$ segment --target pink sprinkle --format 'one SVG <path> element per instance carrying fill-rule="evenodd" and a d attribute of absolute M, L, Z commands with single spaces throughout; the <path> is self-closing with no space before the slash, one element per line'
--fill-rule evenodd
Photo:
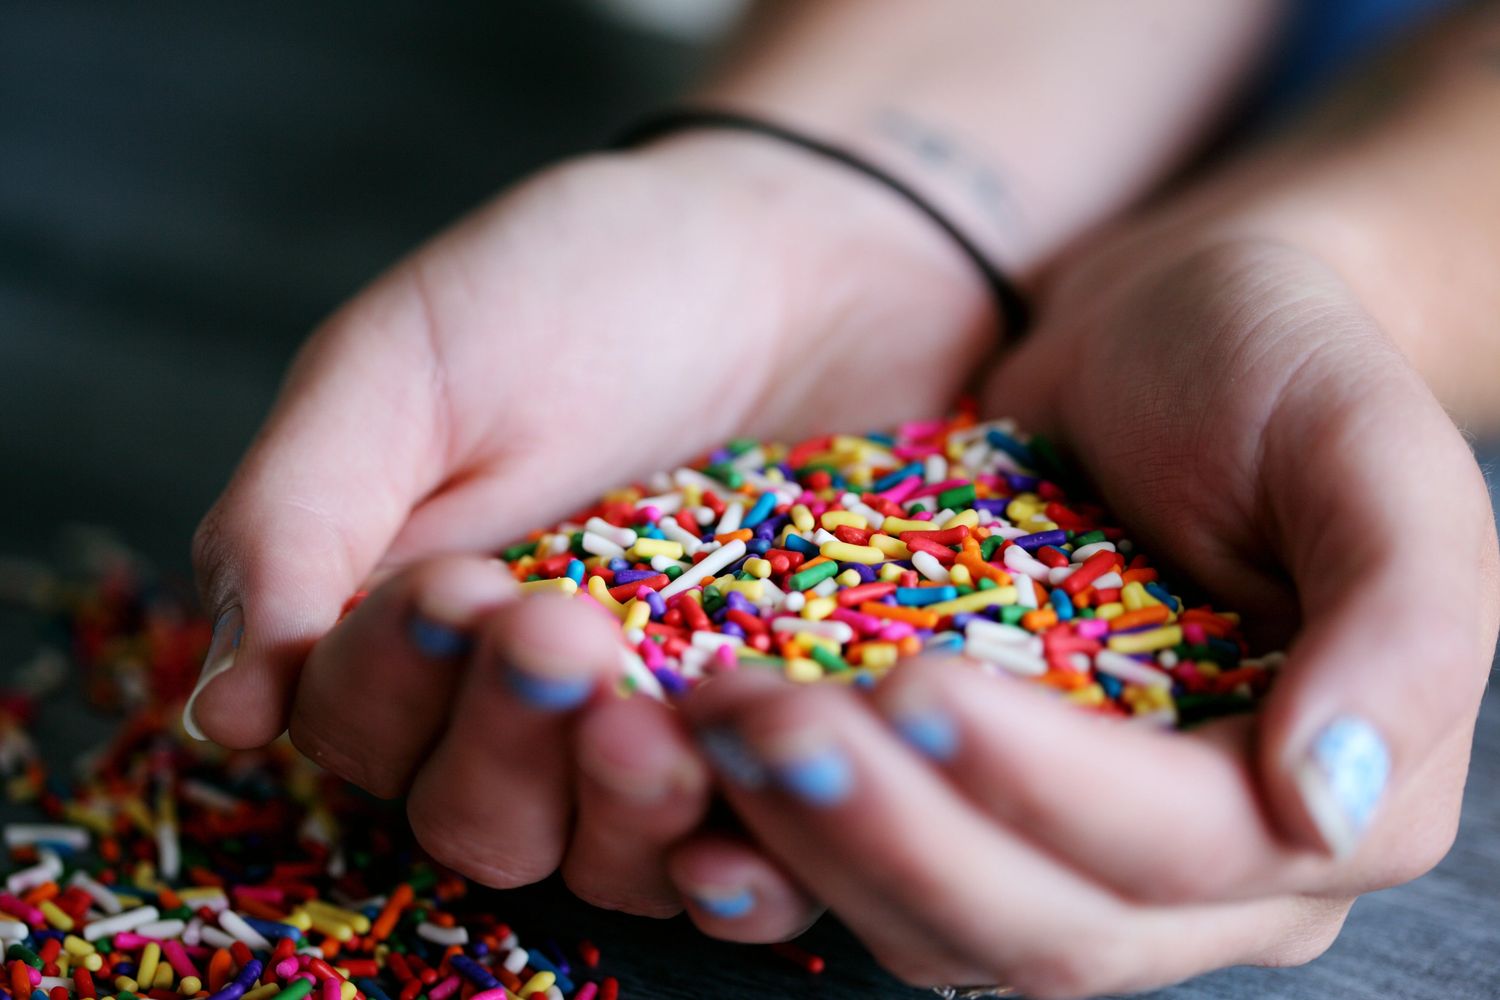
<path fill-rule="evenodd" d="M 455 974 L 447 977 L 428 990 L 428 996 L 433 1000 L 443 1000 L 457 990 L 461 983 L 459 976 Z M 338 983 L 333 980 L 328 980 L 325 984 L 325 995 L 324 1000 L 338 1000 Z M 331 984 L 335 991 L 332 996 L 327 996 L 327 988 Z"/>
<path fill-rule="evenodd" d="M 857 612 L 851 608 L 836 608 L 829 616 L 831 619 L 839 621 L 849 625 L 864 635 L 873 635 L 878 633 L 885 624 L 884 620 Z"/>
<path fill-rule="evenodd" d="M 914 473 L 892 487 L 876 495 L 888 500 L 893 503 L 901 503 L 908 499 L 917 490 L 921 487 L 922 480 L 920 475 Z"/>
<path fill-rule="evenodd" d="M 297 973 L 299 966 L 298 957 L 291 956 L 278 963 L 275 967 L 275 971 L 278 977 L 284 979 L 288 979 Z"/>
<path fill-rule="evenodd" d="M 957 487 L 967 485 L 969 481 L 962 479 L 950 479 L 938 483 L 921 487 L 909 495 L 906 499 L 916 499 L 929 496 L 934 496 L 946 490 Z"/>
<path fill-rule="evenodd" d="M 713 662 L 720 672 L 731 672 L 738 669 L 738 658 L 731 643 L 723 643 L 713 653 Z M 441 998 L 434 998 L 434 1000 L 441 1000 Z"/>
<path fill-rule="evenodd" d="M 1185 623 L 1182 628 L 1183 637 L 1188 644 L 1200 645 L 1206 643 L 1206 636 L 1202 626 L 1196 623 Z"/>
<path fill-rule="evenodd" d="M 595 1000 L 598 989 L 597 984 L 591 981 L 584 984 L 575 995 L 574 1000 Z"/>

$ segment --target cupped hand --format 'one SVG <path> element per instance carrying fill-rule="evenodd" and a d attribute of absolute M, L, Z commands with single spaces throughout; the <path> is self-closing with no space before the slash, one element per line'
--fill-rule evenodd
<path fill-rule="evenodd" d="M 1170 734 L 1081 713 L 1032 688 L 953 662 L 917 662 L 894 672 L 869 699 L 833 685 L 806 691 L 748 675 L 715 679 L 690 697 L 686 711 L 718 765 L 726 795 L 773 863 L 842 918 L 889 969 L 914 984 L 1004 983 L 1041 998 L 1145 989 L 1228 964 L 1298 964 L 1325 950 L 1358 894 L 1415 878 L 1444 856 L 1455 834 L 1469 746 L 1496 634 L 1498 553 L 1485 484 L 1463 439 L 1431 394 L 1326 262 L 1295 246 L 1225 227 L 1123 237 L 1081 263 L 1050 291 L 1040 327 L 996 372 L 985 405 L 1063 440 L 1144 552 L 1166 557 L 1220 606 L 1244 611 L 1264 649 L 1289 641 L 1288 658 L 1261 712 Z M 670 859 L 678 884 L 734 885 L 691 840 Z M 762 935 L 802 918 L 778 896 L 752 907 Z M 693 918 L 712 933 L 738 937 L 737 921 L 691 906 Z"/>
<path fill-rule="evenodd" d="M 966 262 L 906 206 L 842 169 L 752 137 L 702 135 L 661 143 L 644 152 L 586 158 L 545 172 L 458 223 L 349 302 L 311 338 L 296 360 L 273 412 L 196 536 L 195 557 L 205 604 L 217 622 L 213 651 L 185 716 L 189 731 L 234 748 L 265 744 L 288 727 L 297 746 L 334 771 L 383 796 L 410 792 L 409 812 L 420 840 L 441 860 L 493 886 L 535 881 L 562 863 L 573 886 L 593 900 L 649 913 L 678 907 L 659 860 L 661 847 L 698 824 L 707 805 L 705 770 L 662 706 L 600 697 L 619 657 L 615 626 L 585 602 L 515 601 L 519 584 L 487 556 L 595 499 L 599 489 L 676 463 L 738 433 L 792 433 L 811 426 L 862 426 L 939 411 L 989 347 L 993 318 Z M 336 626 L 348 598 L 369 587 L 370 597 Z M 582 706 L 603 702 L 580 723 Z"/>

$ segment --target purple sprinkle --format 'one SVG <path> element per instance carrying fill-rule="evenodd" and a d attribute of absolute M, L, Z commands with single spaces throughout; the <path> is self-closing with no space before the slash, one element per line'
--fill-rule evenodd
<path fill-rule="evenodd" d="M 1066 543 L 1067 537 L 1066 531 L 1058 529 L 1033 533 L 1016 538 L 1014 543 L 1028 552 L 1033 552 L 1044 546 L 1058 546 Z"/>
<path fill-rule="evenodd" d="M 685 693 L 687 689 L 686 681 L 674 671 L 666 667 L 657 667 L 652 669 L 652 673 L 667 692 L 675 695 Z M 230 998 L 230 1000 L 238 1000 L 238 998 Z"/>
<path fill-rule="evenodd" d="M 623 569 L 615 572 L 614 581 L 615 586 L 642 581 L 660 575 L 657 571 L 650 569 Z"/>

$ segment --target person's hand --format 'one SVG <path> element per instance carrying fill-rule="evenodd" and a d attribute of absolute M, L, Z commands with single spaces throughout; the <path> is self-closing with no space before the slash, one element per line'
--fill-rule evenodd
<path fill-rule="evenodd" d="M 196 537 L 195 557 L 205 604 L 218 624 L 206 671 L 185 716 L 190 731 L 234 748 L 265 744 L 286 729 L 311 758 L 381 796 L 409 793 L 409 814 L 420 841 L 441 861 L 492 886 L 535 881 L 558 866 L 586 899 L 643 912 L 671 912 L 678 904 L 659 862 L 660 847 L 698 825 L 708 802 L 705 769 L 662 705 L 603 694 L 620 656 L 616 625 L 588 601 L 514 601 L 519 585 L 488 555 L 596 498 L 598 490 L 677 463 L 738 433 L 789 434 L 813 426 L 870 426 L 940 411 L 991 344 L 993 317 L 968 263 L 910 208 L 847 170 L 762 139 L 702 133 L 631 154 L 588 158 L 548 171 L 462 221 L 355 298 L 310 339 L 292 369 L 275 410 Z M 373 593 L 336 628 L 345 600 L 369 585 Z M 593 697 L 598 705 L 580 725 L 578 709 Z"/>
<path fill-rule="evenodd" d="M 1084 714 L 1031 687 L 951 662 L 916 662 L 894 671 L 869 699 L 833 684 L 804 689 L 745 673 L 714 679 L 690 696 L 685 710 L 719 763 L 727 797 L 766 854 L 745 847 L 726 865 L 715 844 L 689 840 L 669 861 L 680 886 L 744 887 L 757 901 L 729 920 L 695 905 L 688 911 L 710 934 L 772 938 L 804 921 L 793 886 L 822 900 L 900 977 L 915 984 L 1006 983 L 1033 997 L 1079 996 L 1149 988 L 1226 964 L 1300 964 L 1329 946 L 1356 895 L 1417 877 L 1444 856 L 1455 834 L 1469 746 L 1497 630 L 1497 544 L 1484 482 L 1464 440 L 1425 386 L 1327 264 L 1293 245 L 1239 234 L 1252 227 L 1187 224 L 1126 235 L 1081 264 L 1050 290 L 1038 330 L 998 369 L 986 397 L 987 410 L 1057 434 L 1145 550 L 1260 627 L 1262 649 L 1290 640 L 1289 657 L 1261 712 L 1170 734 Z"/>

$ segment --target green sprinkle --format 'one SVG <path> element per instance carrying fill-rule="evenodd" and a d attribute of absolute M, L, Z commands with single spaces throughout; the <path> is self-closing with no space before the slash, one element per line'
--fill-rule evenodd
<path fill-rule="evenodd" d="M 1002 605 L 1000 611 L 1002 623 L 1014 625 L 1018 624 L 1028 609 L 1019 605 Z"/>
<path fill-rule="evenodd" d="M 976 491 L 973 483 L 967 483 L 943 491 L 938 494 L 937 501 L 939 507 L 956 510 L 972 506 L 976 498 Z"/>
<path fill-rule="evenodd" d="M 726 462 L 720 462 L 709 466 L 704 470 L 707 475 L 723 483 L 731 489 L 738 489 L 743 483 L 743 475 Z"/>
<path fill-rule="evenodd" d="M 1085 545 L 1106 541 L 1106 537 L 1103 531 L 1096 529 L 1080 535 L 1073 539 L 1075 547 L 1081 547 Z"/>
<path fill-rule="evenodd" d="M 30 949 L 18 942 L 10 945 L 6 952 L 7 960 L 19 960 L 34 968 L 41 969 L 44 964 L 40 957 Z"/>
<path fill-rule="evenodd" d="M 272 996 L 269 1000 L 301 1000 L 309 994 L 313 984 L 312 980 L 300 977 L 293 980 L 284 988 Z"/>
<path fill-rule="evenodd" d="M 570 550 L 573 555 L 581 559 L 587 559 L 591 557 L 593 553 L 590 553 L 582 547 L 583 532 L 574 532 L 570 538 Z"/>
<path fill-rule="evenodd" d="M 518 543 L 502 550 L 501 558 L 507 561 L 514 561 L 526 556 L 534 554 L 538 544 L 537 540 L 528 542 Z"/>
<path fill-rule="evenodd" d="M 991 535 L 982 542 L 980 548 L 981 557 L 986 561 L 991 561 L 996 553 L 1004 543 L 1005 539 L 997 535 Z"/>
<path fill-rule="evenodd" d="M 831 560 L 800 571 L 789 578 L 788 587 L 795 591 L 804 591 L 810 589 L 823 581 L 837 575 L 839 565 Z"/>
<path fill-rule="evenodd" d="M 978 589 L 982 591 L 994 589 L 998 587 L 997 581 L 990 577 L 981 577 L 978 582 Z"/>
<path fill-rule="evenodd" d="M 670 580 L 676 580 L 684 571 L 682 566 L 673 564 L 667 567 L 664 572 Z"/>
<path fill-rule="evenodd" d="M 818 644 L 813 644 L 810 653 L 811 657 L 828 671 L 833 672 L 844 672 L 850 670 L 850 665 L 838 654 Z"/>

